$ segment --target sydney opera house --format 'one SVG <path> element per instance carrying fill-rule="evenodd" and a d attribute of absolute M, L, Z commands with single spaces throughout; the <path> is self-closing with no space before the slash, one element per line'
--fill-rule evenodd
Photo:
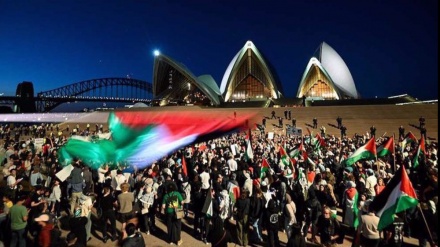
<path fill-rule="evenodd" d="M 165 55 L 159 54 L 155 57 L 153 79 L 153 93 L 158 105 L 177 104 L 193 104 L 218 106 L 232 102 L 267 102 L 284 99 L 281 84 L 269 62 L 251 41 L 247 41 L 233 58 L 227 67 L 219 87 L 211 75 L 204 75 L 196 76 L 184 65 Z M 346 64 L 339 54 L 331 47 L 323 41 L 309 61 L 300 80 L 296 99 L 332 100 L 349 99 L 358 99 L 359 97 L 353 78 Z"/>

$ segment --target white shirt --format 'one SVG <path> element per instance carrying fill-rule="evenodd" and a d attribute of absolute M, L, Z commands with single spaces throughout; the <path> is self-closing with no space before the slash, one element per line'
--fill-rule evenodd
<path fill-rule="evenodd" d="M 116 175 L 118 176 L 114 176 L 116 177 L 114 178 L 116 183 L 115 184 L 115 189 L 116 191 L 120 191 L 121 190 L 120 185 L 121 185 L 126 182 L 126 179 L 124 175 L 120 174 Z"/>
<path fill-rule="evenodd" d="M 98 173 L 99 177 L 98 182 L 100 183 L 104 183 L 105 179 L 105 174 L 108 170 L 102 168 L 98 168 Z"/>
<path fill-rule="evenodd" d="M 205 189 L 209 189 L 210 185 L 210 174 L 204 171 L 200 174 L 200 178 L 202 183 L 202 187 L 200 188 Z"/>
<path fill-rule="evenodd" d="M 236 161 L 232 158 L 228 160 L 227 163 L 229 167 L 230 172 L 234 172 L 236 171 L 238 166 Z"/>
<path fill-rule="evenodd" d="M 372 196 L 376 196 L 375 189 L 375 187 L 377 183 L 377 178 L 373 175 L 368 177 L 367 176 L 366 183 L 366 191 L 367 195 Z"/>

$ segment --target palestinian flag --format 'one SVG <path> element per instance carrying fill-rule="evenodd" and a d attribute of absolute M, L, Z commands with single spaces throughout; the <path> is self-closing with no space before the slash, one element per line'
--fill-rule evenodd
<path fill-rule="evenodd" d="M 264 173 L 265 176 L 269 171 L 270 169 L 270 167 L 266 159 L 264 157 L 263 159 L 260 172 L 260 179 L 262 179 Z"/>
<path fill-rule="evenodd" d="M 418 204 L 416 193 L 403 165 L 401 167 L 396 173 L 380 194 L 375 197 L 373 201 L 370 205 L 370 208 L 374 210 L 380 219 L 378 227 L 379 232 L 386 227 L 394 222 L 394 217 L 397 213 L 416 207 Z"/>
<path fill-rule="evenodd" d="M 402 151 L 406 146 L 406 144 L 411 143 L 418 143 L 417 140 L 417 139 L 411 131 L 407 133 L 404 139 L 401 143 L 401 145 Z"/>
<path fill-rule="evenodd" d="M 315 137 L 315 149 L 319 149 L 321 147 L 325 147 L 326 145 L 324 138 L 321 137 L 319 133 L 317 133 Z"/>
<path fill-rule="evenodd" d="M 390 154 L 394 154 L 394 135 L 392 138 L 391 136 L 385 144 L 378 147 L 377 151 L 377 155 L 378 157 L 382 157 Z"/>
<path fill-rule="evenodd" d="M 236 185 L 233 183 L 229 182 L 228 185 L 228 192 L 232 203 L 235 203 L 236 201 L 240 196 L 240 188 Z"/>
<path fill-rule="evenodd" d="M 348 157 L 346 161 L 346 165 L 349 166 L 353 165 L 356 162 L 363 159 L 369 159 L 367 160 L 375 159 L 377 155 L 376 149 L 375 138 L 373 137 L 363 146 L 357 149 L 353 154 Z"/>
<path fill-rule="evenodd" d="M 291 152 L 290 155 L 292 158 L 297 157 L 301 155 L 304 160 L 307 160 L 308 156 L 308 155 L 304 147 L 303 142 L 301 142 L 300 146 L 296 149 Z"/>
<path fill-rule="evenodd" d="M 422 159 L 424 159 L 426 156 L 425 141 L 423 135 L 421 139 L 420 138 L 420 143 L 419 143 L 417 151 L 413 161 L 413 167 L 416 168 L 419 166 L 420 162 L 419 160 Z"/>
<path fill-rule="evenodd" d="M 248 161 L 253 159 L 254 157 L 252 149 L 251 140 L 247 140 L 246 142 L 247 142 L 245 154 L 246 161 L 247 159 Z"/>
<path fill-rule="evenodd" d="M 281 145 L 279 148 L 279 151 L 282 163 L 286 166 L 292 168 L 293 166 L 292 162 L 290 158 L 287 154 L 283 147 Z"/>
<path fill-rule="evenodd" d="M 59 160 L 64 163 L 75 158 L 79 158 L 86 164 L 95 169 L 99 167 L 104 163 L 122 163 L 126 162 L 141 168 L 147 167 L 155 161 L 180 148 L 193 143 L 198 143 L 222 136 L 230 133 L 239 131 L 244 128 L 244 124 L 253 114 L 246 115 L 242 114 L 235 119 L 231 119 L 224 115 L 223 112 L 214 110 L 200 112 L 188 111 L 177 111 L 179 112 L 155 111 L 126 111 L 110 112 L 108 118 L 108 124 L 111 135 L 111 139 L 107 140 L 100 140 L 93 142 L 75 139 L 69 139 L 67 143 L 62 147 L 59 153 Z"/>

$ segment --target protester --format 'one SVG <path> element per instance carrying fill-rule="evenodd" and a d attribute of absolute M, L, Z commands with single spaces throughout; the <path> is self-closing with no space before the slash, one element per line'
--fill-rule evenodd
<path fill-rule="evenodd" d="M 38 246 L 45 247 L 50 247 L 52 243 L 51 234 L 52 230 L 53 231 L 54 227 L 53 223 L 50 222 L 50 218 L 48 214 L 41 214 L 39 217 L 35 218 L 35 222 L 37 222 L 41 228 L 38 238 Z"/>
<path fill-rule="evenodd" d="M 339 237 L 340 228 L 340 224 L 339 223 L 336 219 L 336 217 L 333 217 L 332 214 L 331 209 L 328 207 L 324 207 L 322 216 L 320 215 L 318 220 L 317 227 L 319 232 L 320 238 L 320 242 L 323 246 L 328 247 L 333 247 Z"/>
<path fill-rule="evenodd" d="M 22 204 L 29 198 L 24 195 L 18 198 L 16 204 L 11 207 L 9 211 L 11 228 L 12 233 L 10 245 L 12 247 L 18 246 L 19 247 L 26 247 L 26 229 L 28 217 L 28 212 L 27 208 Z"/>
<path fill-rule="evenodd" d="M 241 194 L 240 198 L 237 200 L 234 206 L 234 217 L 236 221 L 237 227 L 236 226 L 237 232 L 238 244 L 241 246 L 247 246 L 248 244 L 248 235 L 249 221 L 250 203 L 249 194 L 248 190 L 244 189 L 243 189 L 240 194 Z"/>
<path fill-rule="evenodd" d="M 110 223 L 111 241 L 115 241 L 117 239 L 116 228 L 116 219 L 114 207 L 116 203 L 116 200 L 112 194 L 110 193 L 111 191 L 110 187 L 104 187 L 103 190 L 103 195 L 99 200 L 101 201 L 99 202 L 101 213 L 102 233 L 103 237 L 103 241 L 105 244 L 108 240 L 108 234 L 107 230 L 108 224 L 108 220 Z"/>
<path fill-rule="evenodd" d="M 125 228 L 125 231 L 127 235 L 128 236 L 124 239 L 122 241 L 121 247 L 137 247 L 146 246 L 142 235 L 138 232 L 136 230 L 136 226 L 132 223 L 128 223 Z"/>
<path fill-rule="evenodd" d="M 168 237 L 170 244 L 176 244 L 180 246 L 183 242 L 181 238 L 181 219 L 176 217 L 177 213 L 175 212 L 182 209 L 183 199 L 181 195 L 177 190 L 175 183 L 169 183 L 167 187 L 167 194 L 165 194 L 162 200 L 162 208 L 166 217 L 167 231 Z"/>

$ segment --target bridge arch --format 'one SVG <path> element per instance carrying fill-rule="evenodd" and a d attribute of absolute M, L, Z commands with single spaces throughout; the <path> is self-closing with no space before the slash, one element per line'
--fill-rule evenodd
<path fill-rule="evenodd" d="M 47 112 L 52 110 L 63 103 L 80 100 L 83 101 L 100 101 L 102 97 L 111 97 L 110 101 L 128 102 L 132 101 L 141 102 L 145 102 L 150 101 L 153 97 L 152 84 L 143 80 L 128 78 L 101 78 L 99 79 L 94 79 L 78 82 L 54 89 L 38 93 L 37 110 L 41 112 Z M 85 94 L 89 94 L 89 95 L 80 99 L 77 97 Z"/>

